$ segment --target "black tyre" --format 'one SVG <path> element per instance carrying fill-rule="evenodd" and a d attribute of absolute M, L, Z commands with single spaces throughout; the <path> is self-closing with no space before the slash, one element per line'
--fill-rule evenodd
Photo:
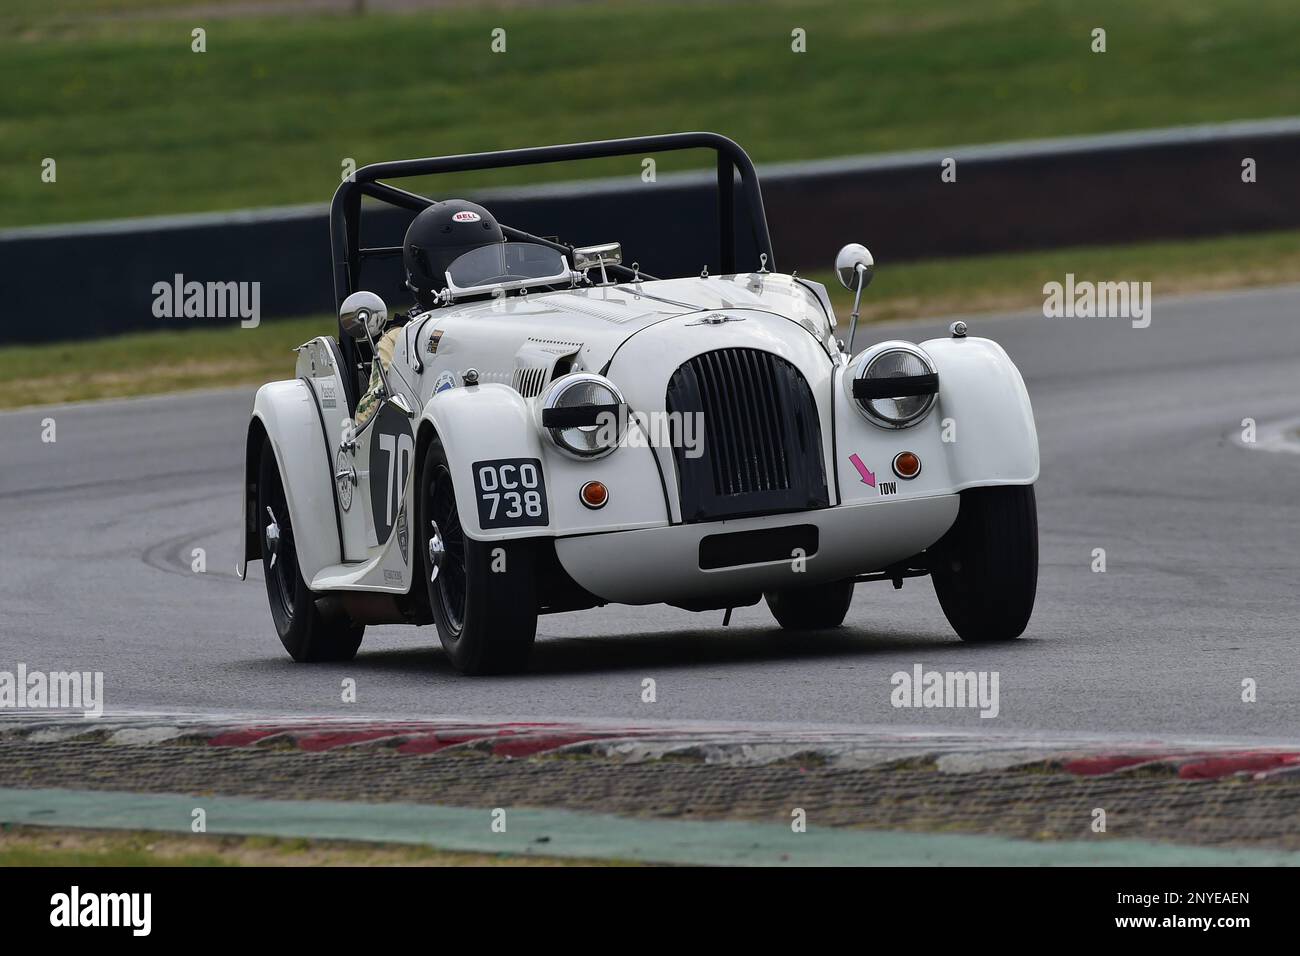
<path fill-rule="evenodd" d="M 930 550 L 932 582 L 943 610 L 954 630 L 964 641 L 980 643 L 1013 640 L 1024 632 L 1034 607 L 1038 568 L 1038 539 L 1035 492 L 1032 486 L 1002 486 L 962 491 L 958 518 L 946 535 Z"/>
<path fill-rule="evenodd" d="M 315 594 L 309 590 L 301 575 L 291 521 L 280 473 L 269 439 L 264 439 L 259 462 L 256 523 L 261 535 L 264 574 L 272 617 L 282 644 L 295 662 L 335 662 L 352 660 L 364 635 L 364 625 L 353 625 L 346 617 L 324 617 L 317 606 Z"/>
<path fill-rule="evenodd" d="M 815 630 L 836 628 L 842 624 L 852 600 L 855 582 L 850 579 L 807 587 L 765 592 L 764 596 L 770 610 L 782 628 L 789 630 Z"/>
<path fill-rule="evenodd" d="M 507 673 L 525 669 L 535 637 L 538 605 L 535 543 L 529 540 L 477 542 L 464 535 L 447 459 L 440 443 L 435 436 L 425 454 L 418 497 L 421 563 L 430 606 L 441 644 L 457 670 L 470 675 Z M 435 552 L 442 556 L 435 576 Z"/>

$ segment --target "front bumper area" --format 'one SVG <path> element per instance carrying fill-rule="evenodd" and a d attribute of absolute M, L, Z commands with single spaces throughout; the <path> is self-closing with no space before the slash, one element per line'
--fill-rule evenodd
<path fill-rule="evenodd" d="M 960 497 L 949 494 L 844 505 L 818 510 L 704 523 L 556 538 L 556 553 L 563 567 L 578 584 L 607 602 L 628 604 L 687 603 L 778 588 L 817 584 L 883 569 L 934 544 L 956 520 Z M 817 549 L 798 562 L 794 553 L 781 559 L 702 569 L 700 541 L 709 536 L 807 525 L 816 527 Z"/>

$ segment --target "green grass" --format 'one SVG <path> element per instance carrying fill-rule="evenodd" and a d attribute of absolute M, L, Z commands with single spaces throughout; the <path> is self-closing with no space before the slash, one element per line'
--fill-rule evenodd
<path fill-rule="evenodd" d="M 874 283 L 863 298 L 863 319 L 871 321 L 1042 307 L 1042 285 L 1072 272 L 1080 279 L 1152 282 L 1159 322 L 1159 297 L 1176 293 L 1300 281 L 1300 230 L 1206 240 L 1068 249 L 1026 254 L 1006 254 L 879 266 Z M 335 322 L 329 316 L 265 322 L 254 329 L 233 328 L 132 334 L 97 341 L 0 348 L 0 408 L 263 382 L 292 376 L 294 365 L 293 347 L 319 334 L 333 334 Z M 850 297 L 825 273 L 814 277 L 829 285 L 844 332 Z"/>
<path fill-rule="evenodd" d="M 264 866 L 603 866 L 629 865 L 615 861 L 586 861 L 547 857 L 446 851 L 420 846 L 253 836 L 215 836 L 136 831 L 86 830 L 6 826 L 0 829 L 0 867 L 35 867 Z"/>
<path fill-rule="evenodd" d="M 1300 231 L 1280 231 L 1218 238 L 1070 248 L 1030 253 L 1007 253 L 897 264 L 878 262 L 876 277 L 863 299 L 863 318 L 883 320 L 977 312 L 1041 308 L 1043 301 L 1042 285 L 1050 281 L 1063 281 L 1066 274 L 1097 281 L 1151 281 L 1155 296 L 1300 282 Z M 845 316 L 851 307 L 850 298 L 836 283 L 837 313 Z M 817 277 L 830 285 L 831 275 Z"/>
<path fill-rule="evenodd" d="M 6 22 L 21 26 L 55 23 L 76 23 L 86 18 L 136 16 L 149 18 L 176 13 L 200 5 L 214 7 L 243 3 L 245 0 L 52 0 L 5 0 L 4 8 L 0 15 L 0 23 Z"/>
<path fill-rule="evenodd" d="M 5 0 L 0 24 L 0 226 L 326 201 L 337 183 L 345 156 L 360 162 L 699 128 L 716 129 L 735 138 L 760 162 L 1300 113 L 1300 57 L 1295 56 L 1296 0 L 1256 0 L 1247 6 L 1215 0 L 1164 2 L 1037 0 L 856 0 L 852 3 L 666 3 L 451 9 L 396 15 L 215 18 L 104 19 L 80 15 L 115 8 L 105 0 Z M 640 175 L 639 157 L 618 161 L 484 175 L 473 182 L 487 184 L 579 175 Z M 1108 29 L 1108 53 L 1090 53 L 1090 30 Z M 190 52 L 190 29 L 207 28 L 207 53 Z M 505 27 L 508 53 L 489 53 L 490 32 Z M 40 182 L 42 158 L 57 160 L 57 183 Z M 791 30 L 807 30 L 807 53 L 791 53 Z M 659 163 L 662 173 L 691 163 L 683 157 Z"/>
<path fill-rule="evenodd" d="M 138 395 L 256 383 L 292 377 L 296 358 L 291 349 L 318 335 L 335 333 L 336 325 L 328 316 L 264 322 L 254 329 L 231 328 L 132 333 L 99 340 L 0 347 L 0 408 Z"/>

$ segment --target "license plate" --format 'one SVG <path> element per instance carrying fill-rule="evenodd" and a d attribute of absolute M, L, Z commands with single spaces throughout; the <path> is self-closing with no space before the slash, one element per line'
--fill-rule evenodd
<path fill-rule="evenodd" d="M 516 527 L 545 526 L 549 524 L 547 501 L 540 460 L 535 458 L 513 458 L 475 462 L 472 467 L 480 528 L 487 529 Z"/>

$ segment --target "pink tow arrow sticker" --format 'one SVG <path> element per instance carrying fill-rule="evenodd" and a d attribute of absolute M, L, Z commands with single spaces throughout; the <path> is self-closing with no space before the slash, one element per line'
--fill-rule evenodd
<path fill-rule="evenodd" d="M 862 482 L 873 487 L 877 486 L 874 473 L 865 465 L 857 453 L 852 453 L 849 459 L 860 474 Z"/>

